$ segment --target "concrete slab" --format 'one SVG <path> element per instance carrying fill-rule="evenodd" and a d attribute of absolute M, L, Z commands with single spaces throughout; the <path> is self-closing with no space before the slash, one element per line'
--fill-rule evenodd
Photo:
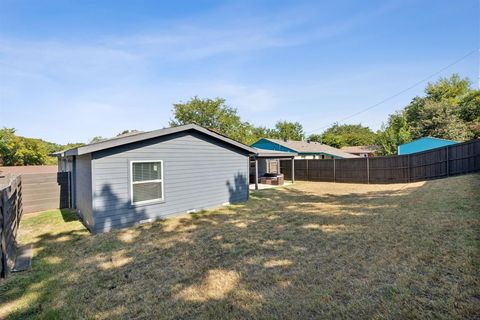
<path fill-rule="evenodd" d="M 284 182 L 284 184 L 282 185 L 276 185 L 262 184 L 258 184 L 258 190 L 268 189 L 282 187 L 292 185 L 292 183 L 290 182 Z M 255 184 L 250 184 L 249 187 L 249 189 L 255 191 Z"/>

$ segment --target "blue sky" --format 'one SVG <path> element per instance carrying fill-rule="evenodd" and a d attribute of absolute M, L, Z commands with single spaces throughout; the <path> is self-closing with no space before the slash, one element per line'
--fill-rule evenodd
<path fill-rule="evenodd" d="M 479 47 L 479 2 L 475 0 L 454 1 L 145 1 L 47 1 L 0 0 L 0 126 L 14 127 L 20 135 L 36 137 L 59 143 L 88 140 L 94 136 L 112 136 L 125 129 L 151 130 L 167 126 L 171 116 L 172 104 L 193 97 L 225 97 L 229 105 L 237 108 L 242 118 L 258 125 L 273 126 L 277 120 L 300 121 L 307 132 L 317 132 L 324 127 L 397 93 Z M 423 84 L 345 122 L 360 123 L 378 129 L 389 114 L 401 108 L 425 88 Z M 479 60 L 478 51 L 441 73 L 446 76 L 454 72 L 470 78 L 478 86 Z"/>

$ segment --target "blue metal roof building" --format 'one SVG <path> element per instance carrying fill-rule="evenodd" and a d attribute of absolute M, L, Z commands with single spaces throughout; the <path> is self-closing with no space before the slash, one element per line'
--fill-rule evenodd
<path fill-rule="evenodd" d="M 459 143 L 455 141 L 431 137 L 424 137 L 419 139 L 418 139 L 398 146 L 398 155 L 403 155 L 415 153 L 433 149 Z"/>

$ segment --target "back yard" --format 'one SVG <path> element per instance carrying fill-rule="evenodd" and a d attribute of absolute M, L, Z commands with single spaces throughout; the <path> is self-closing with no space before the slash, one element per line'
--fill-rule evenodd
<path fill-rule="evenodd" d="M 21 243 L 34 243 L 33 270 L 15 274 L 0 284 L 0 318 L 24 319 L 28 318 L 190 318 L 318 318 L 322 317 L 389 318 L 415 317 L 474 318 L 480 316 L 480 174 L 407 185 L 363 185 L 301 182 L 287 188 L 264 190 L 252 194 L 249 202 L 212 211 L 95 236 L 89 234 L 71 211 L 51 211 L 24 216 L 20 230 Z"/>

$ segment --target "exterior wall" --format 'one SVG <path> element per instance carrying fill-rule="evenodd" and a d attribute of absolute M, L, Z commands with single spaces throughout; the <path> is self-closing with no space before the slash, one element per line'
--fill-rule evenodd
<path fill-rule="evenodd" d="M 277 159 L 267 159 L 262 158 L 258 159 L 258 173 L 259 177 L 261 177 L 267 173 L 280 173 L 278 167 L 279 169 L 279 160 Z M 251 173 L 254 174 L 254 172 Z M 274 169 L 277 168 L 276 170 Z"/>
<path fill-rule="evenodd" d="M 72 158 L 70 157 L 58 157 L 58 172 L 71 172 L 73 168 L 72 167 Z"/>
<path fill-rule="evenodd" d="M 247 152 L 197 132 L 183 132 L 167 136 L 139 142 L 132 145 L 126 145 L 96 152 L 92 154 L 93 178 L 93 190 L 94 232 L 102 232 L 187 212 L 219 206 L 223 204 L 248 200 L 249 157 Z M 131 205 L 130 176 L 130 164 L 132 160 L 163 160 L 164 201 L 158 203 Z"/>
<path fill-rule="evenodd" d="M 280 173 L 280 163 L 278 159 L 271 159 L 267 161 L 267 172 L 270 173 Z"/>
<path fill-rule="evenodd" d="M 92 199 L 92 177 L 91 154 L 77 156 L 74 161 L 75 162 L 74 169 L 74 179 L 73 177 L 75 200 L 75 207 L 83 218 L 85 223 L 89 229 L 93 229 L 94 219 L 93 220 Z"/>
<path fill-rule="evenodd" d="M 450 145 L 457 144 L 457 142 L 448 140 L 432 138 L 430 137 L 425 137 L 405 144 L 399 145 L 398 150 L 398 155 L 405 155 L 428 150 L 446 146 Z"/>
<path fill-rule="evenodd" d="M 267 174 L 267 159 L 258 159 L 258 177 L 262 177 L 266 172 Z"/>

